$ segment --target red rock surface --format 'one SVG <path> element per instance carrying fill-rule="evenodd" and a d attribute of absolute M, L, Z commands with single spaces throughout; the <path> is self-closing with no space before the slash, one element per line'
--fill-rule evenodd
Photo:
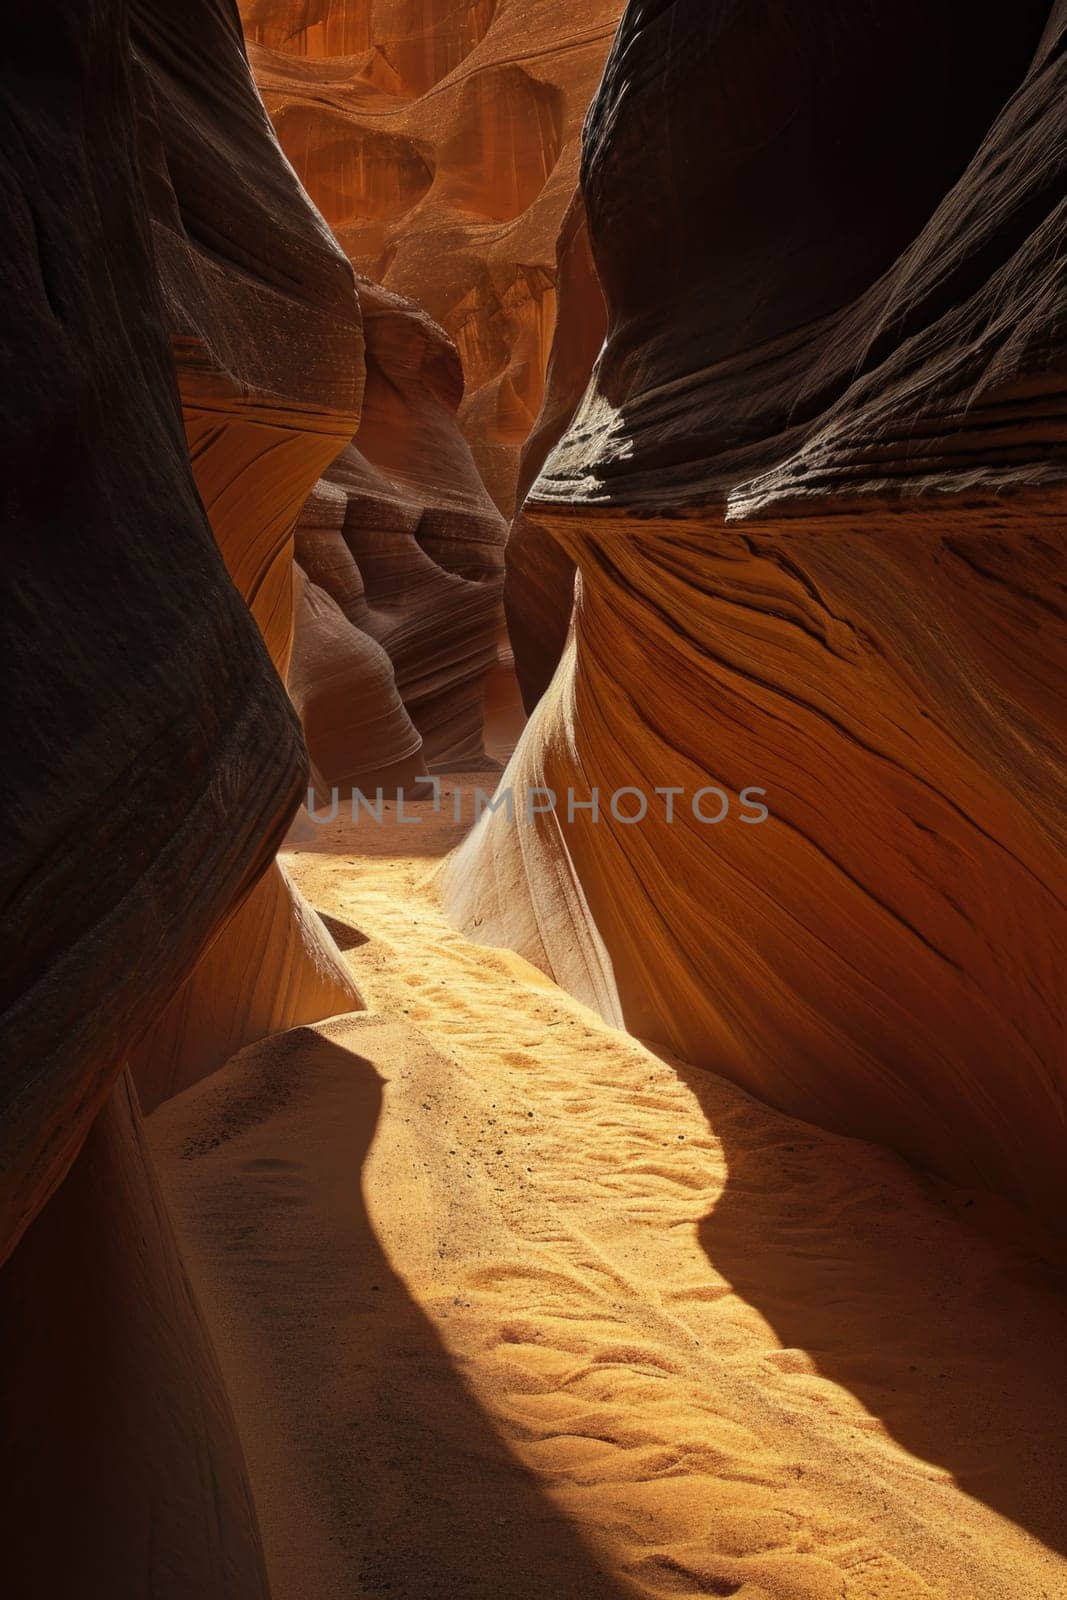
<path fill-rule="evenodd" d="M 425 796 L 424 766 L 482 761 L 481 697 L 495 652 L 501 529 L 456 432 L 459 363 L 434 321 L 389 290 L 361 289 L 279 153 L 247 71 L 232 0 L 135 1 L 102 0 L 39 0 L 10 31 L 0 91 L 5 686 L 12 709 L 4 797 L 0 1300 L 3 1583 L 15 1600 L 269 1600 L 258 1512 L 275 1600 L 389 1591 L 411 1600 L 617 1600 L 689 1592 L 820 1600 L 1053 1594 L 1062 1561 L 1062 1309 L 1039 1227 L 912 1173 L 890 1153 L 762 1106 L 728 1077 L 809 1118 L 892 1143 L 925 1166 L 1062 1214 L 1063 546 L 1063 2 L 996 15 L 910 1 L 853 9 L 651 0 L 630 5 L 589 128 L 583 201 L 562 228 L 559 340 L 523 479 L 539 477 L 514 534 L 510 604 L 529 699 L 561 660 L 507 778 L 520 793 L 518 827 L 485 822 L 450 867 L 451 904 L 481 938 L 514 945 L 656 1047 L 609 1026 L 506 949 L 477 950 L 445 922 L 426 868 L 459 837 L 482 774 Z M 566 189 L 562 154 L 546 183 L 564 57 L 593 49 L 561 6 L 302 2 L 270 43 L 339 50 L 394 118 L 451 108 L 433 150 L 444 209 L 404 214 L 452 272 L 442 215 L 519 239 Z M 522 818 L 523 783 L 574 787 L 765 785 L 771 816 L 761 827 L 662 820 Z M 308 726 L 316 782 L 388 775 L 421 791 L 373 830 L 343 816 L 273 861 L 308 774 L 283 672 Z M 395 224 L 424 179 L 396 125 L 351 143 L 348 126 L 331 171 L 363 228 Z M 545 326 L 504 284 L 519 332 L 480 390 L 494 471 L 512 447 Z M 359 999 L 331 931 L 374 996 L 375 1013 L 286 1027 Z"/>
<path fill-rule="evenodd" d="M 249 72 L 238 21 L 224 0 L 194 0 L 178 12 L 152 0 L 138 0 L 133 15 L 146 104 L 142 125 L 155 243 L 178 368 L 190 451 L 202 497 L 234 582 L 247 600 L 284 677 L 292 629 L 292 526 L 318 474 L 352 435 L 360 410 L 363 380 L 361 316 L 349 266 L 282 155 Z"/>
<path fill-rule="evenodd" d="M 304 509 L 301 533 L 309 571 L 297 567 L 298 587 L 294 654 L 288 678 L 289 693 L 299 710 L 312 761 L 311 785 L 318 796 L 327 796 L 332 788 L 402 788 L 425 771 L 421 739 L 399 698 L 392 662 L 380 644 L 350 621 L 331 589 L 353 589 L 362 596 L 362 582 L 340 534 L 347 502 L 342 490 L 321 481 Z M 322 587 L 308 575 L 314 570 L 329 581 Z"/>
<path fill-rule="evenodd" d="M 718 826 L 699 825 L 686 806 L 672 826 L 656 798 L 643 825 L 549 817 L 510 830 L 496 817 L 466 844 L 449 879 L 455 913 L 486 942 L 512 944 L 609 1013 L 617 998 L 628 1026 L 813 1122 L 888 1142 L 928 1168 L 1060 1212 L 1064 1195 L 1064 998 L 1055 952 L 1063 947 L 1064 478 L 1063 101 L 1065 6 L 1027 5 L 1005 20 L 975 13 L 961 35 L 952 6 L 881 6 L 852 14 L 675 3 L 629 6 L 588 123 L 582 175 L 592 246 L 608 305 L 608 338 L 584 401 L 532 490 L 525 517 L 556 540 L 581 571 L 573 640 L 507 777 L 609 798 L 620 785 L 722 785 L 734 814 Z M 768 822 L 740 825 L 737 795 L 748 784 L 767 789 Z M 678 151 L 701 149 L 705 157 L 680 169 Z"/>
<path fill-rule="evenodd" d="M 540 415 L 524 446 L 520 462 L 517 495 L 518 511 L 507 536 L 504 604 L 516 673 L 526 710 L 531 712 L 548 686 L 562 654 L 569 627 L 576 571 L 573 559 L 542 525 L 523 514 L 522 505 L 548 454 L 566 432 L 584 392 L 606 330 L 606 310 L 590 246 L 584 204 L 579 191 L 564 217 L 557 248 L 557 268 L 559 315 L 546 378 L 546 386 Z"/>
<path fill-rule="evenodd" d="M 460 419 L 485 482 L 504 515 L 512 514 L 519 451 L 538 414 L 556 312 L 556 237 L 576 182 L 580 129 L 622 7 L 621 0 L 588 0 L 579 8 L 565 0 L 480 0 L 458 5 L 449 0 L 338 0 L 240 0 L 253 67 L 286 154 L 358 268 L 428 310 L 460 348 L 466 384 Z"/>
<path fill-rule="evenodd" d="M 285 677 L 292 647 L 294 522 L 319 473 L 352 434 L 363 396 L 362 325 L 351 269 L 282 156 L 248 70 L 239 23 L 229 4 L 199 0 L 177 12 L 148 0 L 134 7 L 134 36 L 142 69 L 142 127 L 156 252 L 177 366 L 187 438 L 196 482 L 231 577 L 252 611 L 280 674 Z M 275 867 L 135 1052 L 136 1075 L 147 1108 L 219 1065 L 243 1044 L 285 1027 L 352 1009 L 360 999 L 324 927 Z"/>
<path fill-rule="evenodd" d="M 297 552 L 310 578 L 332 598 L 353 628 L 377 641 L 393 664 L 398 692 L 422 742 L 422 761 L 447 770 L 486 766 L 483 742 L 485 684 L 498 657 L 505 523 L 488 498 L 454 416 L 462 391 L 462 376 L 454 347 L 426 314 L 380 287 L 360 280 L 366 342 L 366 383 L 360 427 L 355 439 L 328 470 L 315 501 L 308 502 L 297 531 Z M 410 740 L 391 720 L 365 749 L 368 772 L 413 753 Z M 323 529 L 318 505 L 340 494 L 345 502 L 339 527 Z M 335 693 L 330 716 L 337 726 L 362 714 L 358 698 L 343 703 Z M 357 749 L 360 736 L 353 730 L 347 741 Z"/>

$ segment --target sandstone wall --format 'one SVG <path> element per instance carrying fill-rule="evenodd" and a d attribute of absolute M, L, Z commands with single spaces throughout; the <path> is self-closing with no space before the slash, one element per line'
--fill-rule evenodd
<path fill-rule="evenodd" d="M 328 470 L 318 492 L 319 503 L 338 503 L 340 520 L 334 529 L 324 529 L 315 502 L 308 503 L 297 530 L 297 552 L 310 578 L 336 603 L 353 630 L 382 647 L 391 663 L 398 692 L 421 745 L 420 772 L 428 765 L 447 770 L 484 767 L 485 684 L 501 648 L 504 522 L 489 499 L 455 420 L 463 379 L 455 348 L 426 313 L 377 285 L 359 281 L 366 336 L 366 387 L 359 433 Z M 410 742 L 392 722 L 380 724 L 365 752 L 367 773 L 410 755 Z M 389 781 L 414 775 L 416 769 L 385 767 Z M 339 766 L 329 763 L 335 783 Z M 322 766 L 314 741 L 312 755 Z"/>
<path fill-rule="evenodd" d="M 512 515 L 519 451 L 538 414 L 556 314 L 556 238 L 576 183 L 580 129 L 622 7 L 621 0 L 590 0 L 579 8 L 562 0 L 474 0 L 456 5 L 453 0 L 242 0 L 241 9 L 254 70 L 284 149 L 357 268 L 426 308 L 457 344 L 466 383 L 460 419 L 483 478 L 502 513 Z"/>
<path fill-rule="evenodd" d="M 485 942 L 511 943 L 603 1008 L 619 1003 L 628 1026 L 798 1115 L 888 1143 L 951 1179 L 990 1186 L 1058 1215 L 1064 1188 L 1064 997 L 1056 953 L 1064 944 L 1064 304 L 1063 5 L 1028 5 L 999 20 L 973 13 L 961 32 L 953 6 L 881 5 L 851 13 L 669 2 L 628 7 L 587 127 L 582 176 L 592 248 L 608 307 L 608 338 L 585 397 L 527 499 L 524 516 L 580 569 L 573 637 L 505 780 L 577 790 L 720 784 L 734 802 L 730 820 L 703 826 L 686 807 L 672 825 L 656 799 L 644 825 L 547 816 L 513 829 L 488 818 L 462 850 L 449 882 L 454 913 Z M 736 796 L 748 784 L 767 789 L 768 822 L 740 824 Z"/>
<path fill-rule="evenodd" d="M 190 464 L 169 331 L 191 334 L 174 316 L 183 293 L 241 345 L 240 301 L 251 292 L 255 324 L 268 326 L 247 257 L 225 269 L 205 190 L 190 208 L 205 249 L 204 279 L 190 267 L 198 247 L 175 236 L 174 256 L 149 219 L 166 215 L 148 57 L 186 61 L 189 94 L 235 98 L 240 47 L 235 15 L 223 8 L 189 20 L 232 41 L 218 59 L 221 85 L 200 59 L 200 90 L 189 62 L 196 47 L 139 7 L 132 38 L 126 5 L 43 0 L 11 30 L 1 95 L 2 425 L 5 543 L 4 602 L 0 612 L 10 766 L 4 784 L 2 907 L 2 1307 L 5 1492 L 1 1514 L 6 1588 L 21 1600 L 46 1593 L 266 1600 L 267 1584 L 241 1450 L 212 1351 L 184 1272 L 142 1137 L 136 1090 L 123 1064 L 184 983 L 231 938 L 233 912 L 272 881 L 265 875 L 306 784 L 301 732 L 268 651 L 288 629 L 259 628 L 231 578 L 269 519 L 260 506 L 229 520 Z M 181 347 L 215 395 L 222 385 L 204 340 Z M 196 119 L 190 101 L 174 158 Z M 232 384 L 236 413 L 253 388 Z M 259 546 L 273 571 L 274 534 Z M 273 599 L 259 615 L 277 621 Z"/>
<path fill-rule="evenodd" d="M 350 438 L 359 418 L 364 374 L 362 321 L 351 268 L 282 155 L 251 77 L 235 8 L 221 0 L 194 0 L 178 13 L 155 0 L 136 0 L 132 31 L 140 67 L 141 135 L 155 246 L 194 476 L 229 573 L 255 618 L 279 674 L 285 678 L 292 650 L 294 528 L 298 513 L 319 474 Z M 351 1009 L 361 1003 L 356 989 L 320 920 L 274 866 L 134 1054 L 136 1075 L 146 1110 L 229 1058 L 242 1045 L 283 1028 Z"/>

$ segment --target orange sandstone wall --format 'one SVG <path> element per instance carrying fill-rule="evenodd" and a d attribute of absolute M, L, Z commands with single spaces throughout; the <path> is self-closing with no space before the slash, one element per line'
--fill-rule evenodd
<path fill-rule="evenodd" d="M 141 137 L 165 307 L 176 360 L 186 434 L 196 482 L 232 579 L 247 603 L 283 679 L 290 665 L 294 621 L 294 529 L 298 513 L 319 474 L 349 439 L 359 418 L 364 376 L 362 322 L 351 269 L 281 154 L 248 69 L 238 18 L 221 0 L 195 0 L 177 13 L 153 0 L 137 0 L 133 30 L 142 71 Z M 274 864 L 133 1055 L 145 1110 L 217 1067 L 246 1042 L 360 1005 L 359 995 L 325 929 Z"/>
<path fill-rule="evenodd" d="M 569 629 L 575 583 L 575 563 L 566 550 L 534 517 L 526 515 L 523 504 L 548 455 L 567 430 L 585 390 L 606 331 L 606 308 L 593 259 L 583 199 L 577 192 L 564 219 L 557 246 L 558 316 L 540 415 L 522 450 L 519 471 L 516 515 L 509 530 L 505 554 L 504 606 L 516 675 L 526 712 L 532 711 L 549 684 L 561 657 Z"/>
<path fill-rule="evenodd" d="M 248 609 L 230 582 L 190 470 L 136 146 L 144 79 L 128 38 L 125 10 L 107 0 L 89 9 L 49 0 L 22 30 L 4 91 L 5 155 L 3 452 L 5 545 L 10 554 L 2 619 L 11 768 L 5 786 L 2 973 L 4 1181 L 0 1251 L 6 1254 L 63 1176 L 117 1077 L 130 1044 L 151 1023 L 274 855 L 304 784 L 304 754 L 297 724 Z"/>
<path fill-rule="evenodd" d="M 576 183 L 580 129 L 622 7 L 621 0 L 537 0 L 417 0 L 240 0 L 254 70 L 281 142 L 307 189 L 360 271 L 425 307 L 453 339 L 462 358 L 466 389 L 459 418 L 496 506 L 511 516 L 520 449 L 538 414 L 556 314 L 556 238 Z"/>
<path fill-rule="evenodd" d="M 430 766 L 443 770 L 484 767 L 485 685 L 498 656 L 503 623 L 501 603 L 505 525 L 484 489 L 470 451 L 455 422 L 463 378 L 454 346 L 424 311 L 379 286 L 359 280 L 366 339 L 366 385 L 360 431 L 329 469 L 297 525 L 297 554 L 308 576 L 336 605 L 361 649 L 378 646 L 387 653 L 408 720 L 379 715 L 362 754 L 364 774 L 381 771 L 388 782 L 407 779 Z M 347 782 L 334 742 L 311 736 L 312 756 L 328 784 Z M 336 691 L 319 699 L 329 722 L 345 719 Z M 334 526 L 323 527 L 322 506 L 336 506 Z M 420 752 L 418 769 L 408 766 L 413 750 Z"/>
<path fill-rule="evenodd" d="M 509 943 L 631 1028 L 798 1115 L 887 1143 L 949 1179 L 996 1188 L 1059 1218 L 1065 1197 L 1064 778 L 1067 346 L 1059 252 L 1064 216 L 1064 4 L 1025 5 L 1006 28 L 976 15 L 962 36 L 949 6 L 878 5 L 857 15 L 671 1 L 628 7 L 587 127 L 582 176 L 592 250 L 607 303 L 608 335 L 583 401 L 530 491 L 523 519 L 579 569 L 572 636 L 504 781 L 603 795 L 602 817 L 485 818 L 447 874 L 453 914 L 486 943 Z M 733 802 L 730 819 L 702 826 L 683 801 L 672 824 L 655 796 L 644 824 L 621 824 L 606 808 L 616 787 L 720 784 Z M 748 784 L 766 788 L 767 822 L 741 824 L 737 794 Z"/>

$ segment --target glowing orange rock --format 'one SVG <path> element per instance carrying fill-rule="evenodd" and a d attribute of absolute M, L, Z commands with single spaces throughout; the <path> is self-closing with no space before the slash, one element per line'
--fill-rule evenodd
<path fill-rule="evenodd" d="M 453 0 L 337 0 L 321 4 L 276 0 L 241 0 L 252 65 L 287 156 L 359 269 L 427 309 L 459 347 L 467 387 L 459 418 L 497 507 L 510 517 L 520 449 L 538 414 L 556 313 L 556 238 L 576 183 L 580 129 L 622 7 L 621 0 L 592 0 L 578 8 L 564 0 L 498 0 L 456 5 Z"/>
<path fill-rule="evenodd" d="M 1064 1199 L 1064 882 L 1064 328 L 1062 286 L 1053 265 L 1062 228 L 1064 59 L 1053 49 L 1064 6 L 1027 6 L 1006 30 L 989 19 L 960 35 L 947 4 L 924 8 L 922 48 L 900 10 L 796 20 L 764 12 L 757 43 L 744 14 L 681 1 L 628 8 L 588 125 L 582 177 L 592 245 L 608 307 L 608 337 L 584 399 L 529 495 L 524 518 L 580 569 L 573 637 L 506 777 L 518 787 L 545 783 L 562 797 L 555 815 L 485 819 L 449 874 L 454 913 L 487 943 L 510 943 L 630 1027 L 797 1115 L 891 1144 L 937 1173 L 1008 1192 L 1058 1216 Z M 727 791 L 731 815 L 711 826 L 692 814 L 693 793 L 711 784 Z M 649 816 L 638 826 L 612 815 L 608 800 L 623 785 L 646 793 Z M 739 791 L 765 788 L 768 821 L 740 821 Z M 598 788 L 602 812 L 566 814 L 566 791 L 586 803 Z M 682 789 L 672 823 L 656 786 Z"/>

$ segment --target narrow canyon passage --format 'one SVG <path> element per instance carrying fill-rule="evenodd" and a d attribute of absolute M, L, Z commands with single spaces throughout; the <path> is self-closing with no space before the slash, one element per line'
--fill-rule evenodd
<path fill-rule="evenodd" d="M 7 718 L 0 838 L 0 1600 L 1063 1600 L 1067 1595 L 1067 1253 L 1067 498 L 1067 0 L 965 10 L 954 0 L 873 0 L 863 5 L 685 0 L 35 0 L 11 30 L 0 88 L 0 495 L 5 554 L 0 632 Z M 395 806 L 330 819 L 323 804 L 382 788 Z"/>
<path fill-rule="evenodd" d="M 219 1353 L 248 1460 L 275 1600 L 381 1595 L 529 1600 L 728 1595 L 779 1600 L 1046 1597 L 1062 1592 L 1056 1525 L 1067 1433 L 1058 1294 L 1042 1261 L 989 1243 L 989 1202 L 933 1187 L 884 1151 L 776 1114 L 724 1081 L 665 1059 L 610 1028 L 514 954 L 473 946 L 446 923 L 435 900 L 434 869 L 468 824 L 476 776 L 445 780 L 443 813 L 413 805 L 414 825 L 332 822 L 282 858 L 299 888 L 328 921 L 370 1009 L 266 1039 L 158 1110 L 146 1124 L 190 1270 Z M 463 825 L 452 823 L 450 794 L 463 785 Z"/>

